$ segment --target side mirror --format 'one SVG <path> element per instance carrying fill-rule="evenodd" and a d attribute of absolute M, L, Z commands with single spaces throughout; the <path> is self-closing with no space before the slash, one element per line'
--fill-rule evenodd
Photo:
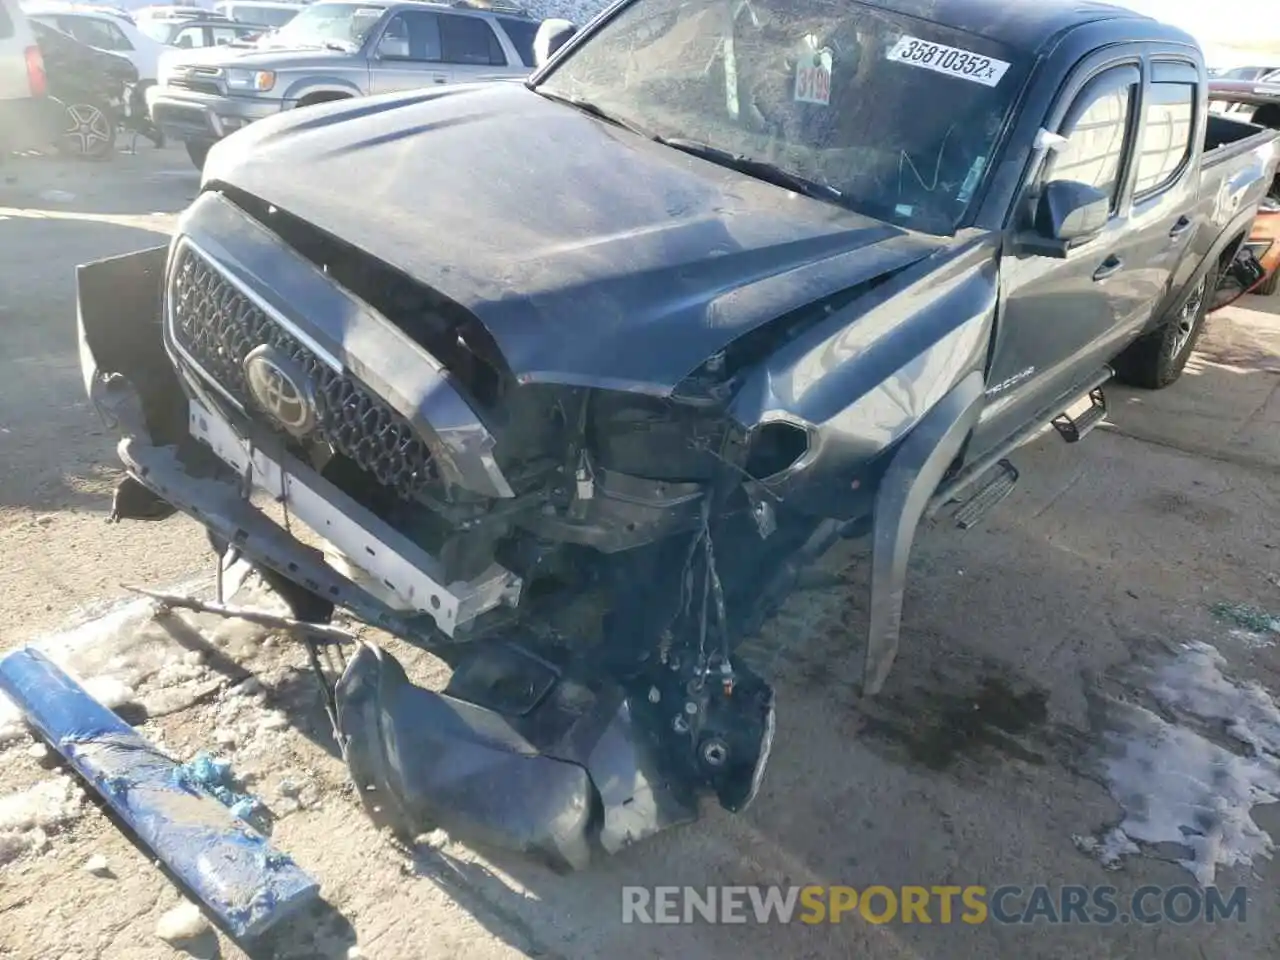
<path fill-rule="evenodd" d="M 571 21 L 553 18 L 545 20 L 540 24 L 534 40 L 535 67 L 540 68 L 545 65 L 564 44 L 576 34 L 577 28 Z"/>
<path fill-rule="evenodd" d="M 1032 252 L 1065 260 L 1070 249 L 1098 235 L 1110 219 L 1110 196 L 1091 185 L 1074 181 L 1058 180 L 1045 184 L 1036 206 L 1032 233 L 1022 239 L 1022 245 Z"/>

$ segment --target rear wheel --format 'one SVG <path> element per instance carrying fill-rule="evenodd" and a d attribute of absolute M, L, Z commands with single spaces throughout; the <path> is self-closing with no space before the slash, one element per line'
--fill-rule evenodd
<path fill-rule="evenodd" d="M 112 154 L 116 137 L 116 127 L 109 110 L 104 103 L 92 101 L 71 101 L 65 105 L 65 126 L 59 142 L 60 149 L 67 154 L 93 160 L 104 159 Z"/>
<path fill-rule="evenodd" d="M 198 141 L 185 141 L 186 150 L 191 161 L 198 170 L 203 170 L 207 156 L 213 144 L 208 142 Z"/>
<path fill-rule="evenodd" d="M 1217 274 L 1207 273 L 1196 284 L 1181 304 L 1160 327 L 1136 341 L 1116 358 L 1114 365 L 1118 379 L 1130 385 L 1150 389 L 1160 389 L 1173 383 L 1180 377 L 1203 328 L 1210 300 L 1210 281 Z"/>

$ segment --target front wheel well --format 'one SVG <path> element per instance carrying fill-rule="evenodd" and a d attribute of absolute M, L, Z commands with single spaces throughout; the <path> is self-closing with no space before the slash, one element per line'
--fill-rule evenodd
<path fill-rule="evenodd" d="M 351 98 L 351 94 L 338 91 L 321 91 L 308 94 L 299 99 L 297 106 L 301 107 L 347 99 Z"/>

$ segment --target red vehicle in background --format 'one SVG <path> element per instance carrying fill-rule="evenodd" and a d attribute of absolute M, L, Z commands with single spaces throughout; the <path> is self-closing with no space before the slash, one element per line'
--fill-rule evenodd
<path fill-rule="evenodd" d="M 1259 81 L 1225 80 L 1211 80 L 1209 95 L 1213 108 L 1236 119 L 1245 120 L 1261 126 L 1280 129 L 1280 72 L 1276 72 Z M 1247 243 L 1266 271 L 1264 278 L 1246 292 L 1262 295 L 1273 295 L 1280 286 L 1280 175 L 1278 175 L 1268 195 L 1260 205 L 1256 221 Z"/>

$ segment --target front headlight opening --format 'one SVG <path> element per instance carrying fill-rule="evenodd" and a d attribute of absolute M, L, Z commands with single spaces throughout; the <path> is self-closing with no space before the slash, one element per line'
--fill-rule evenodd
<path fill-rule="evenodd" d="M 226 80 L 228 88 L 234 90 L 246 90 L 258 92 L 269 91 L 275 84 L 275 73 L 271 71 L 257 71 L 241 69 L 231 69 L 226 72 Z"/>

